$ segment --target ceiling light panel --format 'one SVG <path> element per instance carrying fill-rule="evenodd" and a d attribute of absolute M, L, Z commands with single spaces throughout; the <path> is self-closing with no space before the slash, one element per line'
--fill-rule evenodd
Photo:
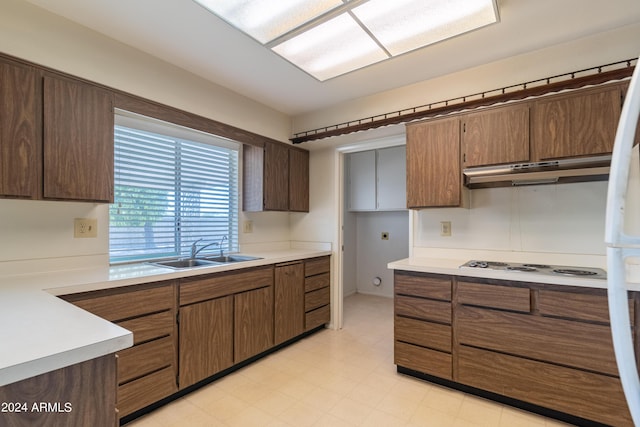
<path fill-rule="evenodd" d="M 370 0 L 356 7 L 352 11 L 357 17 L 393 56 L 426 46 L 499 21 L 494 0 Z"/>
<path fill-rule="evenodd" d="M 242 0 L 238 1 L 222 0 L 194 0 L 232 25 L 264 44 L 306 23 L 335 8 L 344 4 L 341 0 Z"/>
<path fill-rule="evenodd" d="M 272 48 L 278 54 L 321 81 L 361 68 L 388 58 L 388 56 L 378 45 L 358 24 L 347 12 L 336 17 L 290 39 Z"/>

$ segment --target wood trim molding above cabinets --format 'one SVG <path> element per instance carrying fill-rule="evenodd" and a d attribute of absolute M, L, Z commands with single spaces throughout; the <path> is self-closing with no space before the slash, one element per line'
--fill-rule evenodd
<path fill-rule="evenodd" d="M 613 63 L 571 72 L 505 87 L 413 107 L 314 129 L 298 132 L 289 140 L 295 144 L 398 124 L 407 124 L 414 121 L 439 117 L 446 115 L 497 105 L 503 103 L 522 100 L 568 90 L 572 90 L 597 85 L 629 78 L 635 69 L 631 64 L 638 60 L 633 58 Z"/>
<path fill-rule="evenodd" d="M 266 141 L 277 143 L 282 143 L 282 142 L 220 122 L 191 113 L 169 106 L 126 93 L 114 90 L 114 102 L 115 108 L 124 110 L 172 123 L 182 126 L 230 139 L 237 142 L 254 146 L 263 147 Z"/>

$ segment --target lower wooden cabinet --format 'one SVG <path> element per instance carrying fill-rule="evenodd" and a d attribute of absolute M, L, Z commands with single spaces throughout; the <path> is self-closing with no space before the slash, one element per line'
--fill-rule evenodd
<path fill-rule="evenodd" d="M 305 294 L 304 264 L 301 260 L 297 262 L 275 265 L 274 296 L 274 344 L 280 344 L 299 335 L 304 332 L 305 310 L 304 300 Z"/>
<path fill-rule="evenodd" d="M 446 276 L 418 273 L 406 273 L 396 272 L 394 276 L 394 363 L 399 366 L 447 379 L 452 379 L 452 354 L 451 299 L 452 279 Z"/>
<path fill-rule="evenodd" d="M 273 285 L 268 286 L 234 295 L 234 322 L 233 326 L 234 334 L 234 362 L 238 363 L 267 350 L 274 346 L 273 297 Z"/>
<path fill-rule="evenodd" d="M 15 411 L 14 407 L 4 408 L 0 414 L 0 426 L 36 426 L 59 427 L 77 426 L 112 427 L 117 426 L 116 397 L 116 364 L 114 355 L 110 354 L 53 371 L 0 387 L 0 403 L 11 405 L 19 405 Z M 42 403 L 47 408 L 41 408 Z"/>
<path fill-rule="evenodd" d="M 611 376 L 561 366 L 486 350 L 463 346 L 458 349 L 458 374 L 461 382 L 474 387 L 563 412 L 614 426 L 633 426 L 628 410 L 619 379 Z"/>
<path fill-rule="evenodd" d="M 178 391 L 177 380 L 177 345 L 176 314 L 177 310 L 176 299 L 176 281 L 167 281 L 63 296 L 64 299 L 86 310 L 115 323 L 133 332 L 134 346 L 117 353 L 117 405 L 119 416 L 124 417 Z"/>
<path fill-rule="evenodd" d="M 108 425 L 113 427 L 118 417 L 127 417 L 187 388 L 270 350 L 275 346 L 330 321 L 330 257 L 322 257 L 277 265 L 269 265 L 195 276 L 173 281 L 158 282 L 62 296 L 67 301 L 134 332 L 134 346 L 117 353 L 113 360 L 113 382 L 114 419 Z M 84 422 L 59 425 L 104 425 L 90 422 Z M 109 384 L 105 381 L 105 390 L 109 391 Z"/>
<path fill-rule="evenodd" d="M 179 334 L 180 340 L 179 375 L 181 388 L 188 387 L 233 365 L 234 360 L 233 355 L 233 296 L 228 296 L 185 306 L 180 308 L 180 319 Z"/>
<path fill-rule="evenodd" d="M 179 293 L 180 315 L 180 370 L 179 383 L 181 389 L 188 387 L 251 357 L 266 351 L 273 346 L 273 288 L 274 266 L 268 266 L 211 274 L 181 280 Z"/>
<path fill-rule="evenodd" d="M 621 387 L 611 341 L 606 290 L 487 279 L 476 279 L 395 271 L 395 362 L 399 367 L 451 381 L 451 386 L 462 385 L 475 388 L 480 394 L 484 391 L 558 412 L 608 425 L 633 426 Z M 630 318 L 635 322 L 633 294 L 629 302 Z"/>
<path fill-rule="evenodd" d="M 329 256 L 307 260 L 304 262 L 304 288 L 305 292 L 304 299 L 304 308 L 305 314 L 304 327 L 306 331 L 313 329 L 329 322 L 331 317 L 330 306 L 330 259 Z"/>
<path fill-rule="evenodd" d="M 117 395 L 119 416 L 123 417 L 148 406 L 170 395 L 176 391 L 176 375 L 175 370 L 171 367 L 167 367 L 122 385 L 118 387 Z"/>

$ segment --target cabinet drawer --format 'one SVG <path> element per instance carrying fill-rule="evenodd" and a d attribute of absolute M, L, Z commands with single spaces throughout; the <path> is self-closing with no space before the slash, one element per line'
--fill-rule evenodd
<path fill-rule="evenodd" d="M 491 310 L 472 307 L 458 306 L 457 317 L 457 338 L 460 343 L 553 363 L 614 375 L 618 375 L 612 344 L 610 329 L 606 326 L 559 319 L 554 319 L 537 316 Z"/>
<path fill-rule="evenodd" d="M 120 416 L 123 417 L 160 400 L 176 392 L 177 391 L 176 376 L 173 368 L 169 367 L 161 370 L 118 387 L 117 396 L 117 405 Z"/>
<path fill-rule="evenodd" d="M 410 295 L 443 300 L 447 301 L 451 301 L 451 279 L 447 278 L 437 278 L 414 274 L 407 274 L 396 272 L 394 276 L 394 288 L 395 294 Z"/>
<path fill-rule="evenodd" d="M 395 300 L 395 314 L 449 324 L 451 324 L 451 303 L 447 302 L 439 301 L 396 295 Z"/>
<path fill-rule="evenodd" d="M 122 351 L 118 352 L 118 383 L 121 384 L 149 373 L 174 364 L 175 358 L 175 350 L 173 337 L 166 337 L 126 349 Z"/>
<path fill-rule="evenodd" d="M 330 288 L 326 287 L 305 294 L 305 311 L 310 311 L 330 303 Z"/>
<path fill-rule="evenodd" d="M 305 315 L 305 330 L 307 331 L 330 322 L 330 305 L 326 305 L 324 306 L 308 312 Z"/>
<path fill-rule="evenodd" d="M 220 297 L 263 287 L 273 285 L 273 266 L 268 266 L 237 272 L 221 273 L 204 277 L 189 279 L 183 279 L 180 284 L 180 305 L 185 305 L 197 302 Z"/>
<path fill-rule="evenodd" d="M 450 326 L 413 319 L 396 316 L 394 324 L 394 337 L 396 341 L 401 341 L 450 353 L 452 345 L 451 338 L 452 327 Z"/>
<path fill-rule="evenodd" d="M 516 311 L 525 312 L 530 312 L 530 290 L 527 288 L 523 288 L 474 283 L 459 281 L 457 288 L 458 303 L 461 304 L 475 305 Z"/>
<path fill-rule="evenodd" d="M 330 286 L 330 277 L 329 273 L 323 273 L 318 275 L 310 277 L 305 278 L 305 292 L 313 291 L 321 288 Z"/>
<path fill-rule="evenodd" d="M 407 368 L 446 379 L 452 379 L 452 358 L 451 354 L 437 351 L 417 346 L 396 341 L 394 344 L 394 363 L 398 366 Z"/>
<path fill-rule="evenodd" d="M 458 381 L 471 386 L 538 405 L 610 425 L 621 426 L 633 426 L 619 379 L 607 376 L 520 358 L 479 349 L 460 346 L 458 353 Z"/>
<path fill-rule="evenodd" d="M 81 297 L 87 299 L 78 299 L 73 295 L 67 296 L 66 300 L 100 317 L 113 322 L 152 313 L 167 310 L 173 307 L 175 299 L 172 283 L 136 290 L 111 290 L 102 294 L 95 293 Z"/>
<path fill-rule="evenodd" d="M 323 257 L 321 258 L 311 259 L 305 261 L 305 277 L 313 276 L 318 274 L 327 273 L 330 271 L 330 257 Z"/>
<path fill-rule="evenodd" d="M 540 314 L 544 315 L 577 319 L 579 320 L 609 323 L 609 318 L 608 301 L 606 295 L 597 295 L 546 290 L 539 290 L 538 305 Z M 629 300 L 629 312 L 632 325 L 634 320 L 633 300 Z"/>
<path fill-rule="evenodd" d="M 144 316 L 126 321 L 119 322 L 118 325 L 133 332 L 134 345 L 164 336 L 172 334 L 174 330 L 175 320 L 173 311 L 165 311 L 160 313 Z"/>

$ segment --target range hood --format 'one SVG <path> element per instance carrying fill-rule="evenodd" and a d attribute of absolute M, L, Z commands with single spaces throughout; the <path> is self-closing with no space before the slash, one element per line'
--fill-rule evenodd
<path fill-rule="evenodd" d="M 463 170 L 465 186 L 472 189 L 480 188 L 551 184 L 560 183 L 592 181 L 602 181 L 608 179 L 611 156 L 607 155 L 598 156 L 525 163 L 468 168 Z"/>

